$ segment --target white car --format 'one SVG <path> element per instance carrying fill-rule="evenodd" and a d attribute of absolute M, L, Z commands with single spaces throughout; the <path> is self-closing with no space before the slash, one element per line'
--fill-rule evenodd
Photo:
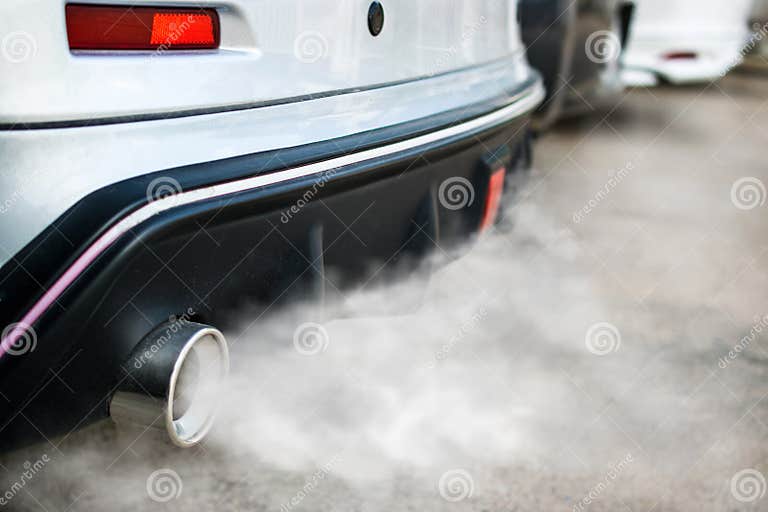
<path fill-rule="evenodd" d="M 0 4 L 0 228 L 0 450 L 59 435 L 106 418 L 161 425 L 179 447 L 197 443 L 211 426 L 215 386 L 227 369 L 227 344 L 216 326 L 246 304 L 255 321 L 287 298 L 316 301 L 415 261 L 435 247 L 448 248 L 493 225 L 505 183 L 528 159 L 528 118 L 545 96 L 540 78 L 527 64 L 513 0 L 214 0 L 48 1 L 4 0 Z"/>
<path fill-rule="evenodd" d="M 637 0 L 634 22 L 623 60 L 625 84 L 636 86 L 655 85 L 659 79 L 676 84 L 709 81 L 721 77 L 742 61 L 749 36 L 748 21 L 753 0 Z"/>

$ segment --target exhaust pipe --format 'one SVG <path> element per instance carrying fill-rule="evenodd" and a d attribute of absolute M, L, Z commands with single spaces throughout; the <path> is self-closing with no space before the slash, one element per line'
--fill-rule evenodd
<path fill-rule="evenodd" d="M 123 368 L 127 375 L 123 375 L 120 385 L 110 401 L 109 410 L 111 418 L 117 423 L 129 423 L 139 426 L 164 428 L 174 444 L 180 447 L 190 447 L 200 442 L 211 428 L 220 396 L 221 386 L 229 370 L 229 361 L 227 345 L 223 334 L 213 327 L 186 321 L 178 320 L 162 325 L 154 330 L 140 342 Z"/>

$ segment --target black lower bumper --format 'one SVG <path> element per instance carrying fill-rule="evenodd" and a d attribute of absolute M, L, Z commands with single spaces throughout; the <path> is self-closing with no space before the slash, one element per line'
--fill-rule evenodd
<path fill-rule="evenodd" d="M 482 220 L 491 173 L 503 166 L 512 174 L 528 156 L 527 111 L 511 120 L 409 150 L 380 156 L 320 173 L 174 206 L 129 229 L 88 265 L 33 325 L 35 347 L 21 355 L 6 354 L 0 361 L 0 388 L 5 399 L 0 404 L 0 449 L 7 450 L 35 440 L 65 434 L 108 415 L 107 403 L 119 380 L 120 368 L 137 344 L 148 332 L 174 315 L 188 315 L 195 321 L 221 326 L 245 307 L 255 318 L 288 300 L 315 300 L 349 290 L 351 286 L 369 285 L 394 272 L 413 271 L 424 256 L 439 247 L 443 252 L 459 246 L 476 232 Z M 51 235 L 36 242 L 36 249 L 25 255 L 25 268 L 5 269 L 4 282 L 21 290 L 40 290 L 32 281 L 52 283 L 82 255 L 82 248 L 97 243 L 107 228 L 136 210 L 136 202 L 158 178 L 172 178 L 186 188 L 250 173 L 279 161 L 279 167 L 318 161 L 320 148 L 302 148 L 276 155 L 255 155 L 165 172 L 118 184 L 87 198 L 53 227 L 54 232 L 83 243 L 80 249 L 64 253 L 49 244 Z M 38 299 L 27 297 L 5 311 L 6 324 L 22 315 Z M 470 188 L 461 192 L 445 186 L 457 180 Z M 38 275 L 29 275 L 28 269 L 38 269 Z M 52 254 L 62 258 L 52 262 Z"/>

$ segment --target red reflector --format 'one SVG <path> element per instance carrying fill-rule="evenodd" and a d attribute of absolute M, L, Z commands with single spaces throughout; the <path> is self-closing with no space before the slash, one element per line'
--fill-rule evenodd
<path fill-rule="evenodd" d="M 213 49 L 219 47 L 219 21 L 217 12 L 213 9 L 191 8 L 168 8 L 67 4 L 66 9 L 66 22 L 70 49 L 93 50 L 154 50 Z"/>
<path fill-rule="evenodd" d="M 215 42 L 212 20 L 210 16 L 197 14 L 170 14 L 156 13 L 153 19 L 151 40 L 150 43 L 154 45 L 160 45 L 167 44 L 171 40 L 173 44 L 197 44 L 210 45 Z M 190 27 L 185 30 L 180 30 L 179 27 L 184 27 L 186 23 Z"/>
<path fill-rule="evenodd" d="M 506 168 L 502 167 L 492 173 L 489 181 L 484 210 L 482 219 L 480 225 L 480 232 L 485 231 L 495 223 L 499 210 L 503 193 Z"/>

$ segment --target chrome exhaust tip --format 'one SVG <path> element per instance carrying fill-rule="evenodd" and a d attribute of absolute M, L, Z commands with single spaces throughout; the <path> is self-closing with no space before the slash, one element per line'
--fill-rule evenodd
<path fill-rule="evenodd" d="M 140 426 L 164 428 L 174 444 L 180 447 L 190 447 L 200 442 L 210 430 L 214 420 L 223 382 L 229 371 L 228 348 L 223 334 L 213 327 L 181 320 L 164 324 L 154 330 L 139 343 L 124 367 L 125 373 L 110 402 L 110 415 L 116 423 L 128 423 Z"/>

